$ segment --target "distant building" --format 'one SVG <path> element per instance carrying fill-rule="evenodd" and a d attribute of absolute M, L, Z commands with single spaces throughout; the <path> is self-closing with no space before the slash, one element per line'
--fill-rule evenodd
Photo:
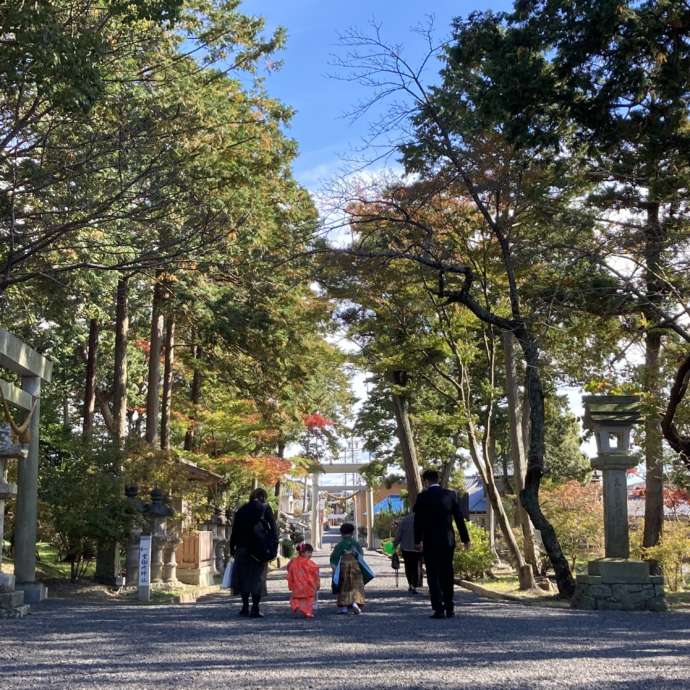
<path fill-rule="evenodd" d="M 664 515 L 665 519 L 680 519 L 690 521 L 690 503 L 687 499 L 687 493 L 672 487 L 666 487 L 664 490 Z M 631 521 L 639 521 L 644 519 L 645 507 L 645 480 L 641 480 L 628 484 L 628 516 Z"/>
<path fill-rule="evenodd" d="M 404 492 L 406 492 L 406 486 L 401 483 L 394 483 L 390 487 L 380 486 L 373 489 L 374 516 L 382 512 L 393 512 L 402 513 L 406 512 L 406 504 L 402 497 Z M 359 526 L 366 526 L 366 490 L 360 490 L 355 496 L 356 521 Z"/>

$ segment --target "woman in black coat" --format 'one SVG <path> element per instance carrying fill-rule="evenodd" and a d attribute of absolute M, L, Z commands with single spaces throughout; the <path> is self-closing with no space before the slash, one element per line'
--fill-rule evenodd
<path fill-rule="evenodd" d="M 239 508 L 234 518 L 230 542 L 230 551 L 235 560 L 232 572 L 231 586 L 234 593 L 242 596 L 241 616 L 259 618 L 263 617 L 259 607 L 262 595 L 266 595 L 266 577 L 269 558 L 262 547 L 266 542 L 275 543 L 277 549 L 278 537 L 273 512 L 267 501 L 267 492 L 259 487 L 253 491 L 248 502 Z M 250 612 L 249 605 L 250 595 L 252 600 L 252 607 Z"/>

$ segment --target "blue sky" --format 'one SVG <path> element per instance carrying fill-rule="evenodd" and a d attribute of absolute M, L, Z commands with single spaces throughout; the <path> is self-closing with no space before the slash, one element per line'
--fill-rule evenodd
<path fill-rule="evenodd" d="M 338 71 L 332 64 L 334 55 L 343 54 L 345 49 L 339 44 L 339 34 L 352 27 L 367 32 L 372 21 L 380 24 L 383 37 L 388 43 L 403 44 L 406 58 L 416 65 L 426 49 L 420 37 L 413 32 L 414 27 L 426 22 L 430 14 L 434 19 L 435 34 L 440 41 L 450 34 L 451 21 L 454 17 L 465 16 L 476 10 L 506 10 L 511 8 L 513 0 L 437 0 L 427 3 L 409 0 L 245 0 L 240 7 L 244 13 L 265 18 L 268 30 L 281 26 L 287 30 L 287 44 L 277 57 L 284 62 L 281 70 L 267 75 L 266 86 L 269 94 L 294 108 L 296 112 L 288 134 L 298 142 L 300 152 L 294 166 L 296 178 L 310 190 L 316 191 L 339 171 L 343 154 L 347 155 L 351 148 L 360 145 L 368 130 L 368 121 L 362 120 L 353 123 L 343 116 L 368 95 L 366 89 L 357 85 L 337 80 L 328 75 Z M 581 415 L 581 390 L 565 389 L 572 411 Z M 355 393 L 362 398 L 366 395 L 362 374 L 353 378 Z M 438 72 L 438 63 L 433 63 L 427 73 L 430 79 Z M 593 440 L 582 449 L 589 455 L 594 455 Z M 342 477 L 330 477 L 334 481 L 342 481 Z"/>
<path fill-rule="evenodd" d="M 452 18 L 466 15 L 475 10 L 508 10 L 513 3 L 506 0 L 437 0 L 427 3 L 409 0 L 244 0 L 240 9 L 246 14 L 264 16 L 269 29 L 280 25 L 288 31 L 287 46 L 278 56 L 284 63 L 282 69 L 268 76 L 266 84 L 269 93 L 295 109 L 296 113 L 289 134 L 298 142 L 300 153 L 294 167 L 297 180 L 312 190 L 337 172 L 342 155 L 360 144 L 367 132 L 368 122 L 360 121 L 353 124 L 342 116 L 367 95 L 366 89 L 334 79 L 328 75 L 337 71 L 331 64 L 333 55 L 344 53 L 337 36 L 349 28 L 367 30 L 371 20 L 381 25 L 384 38 L 389 42 L 405 45 L 405 53 L 413 62 L 425 52 L 422 42 L 411 30 L 432 15 L 437 36 L 441 39 L 449 35 Z M 429 76 L 438 71 L 433 64 Z"/>

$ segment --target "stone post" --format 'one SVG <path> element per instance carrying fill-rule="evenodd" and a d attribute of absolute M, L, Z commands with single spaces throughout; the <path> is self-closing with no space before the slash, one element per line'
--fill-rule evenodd
<path fill-rule="evenodd" d="M 312 473 L 312 495 L 311 506 L 312 510 L 311 519 L 311 542 L 314 549 L 320 549 L 321 545 L 320 532 L 321 529 L 320 520 L 319 487 L 319 475 L 316 473 Z"/>
<path fill-rule="evenodd" d="M 605 557 L 610 558 L 618 558 L 627 559 L 629 555 L 629 531 L 627 501 L 627 471 L 637 464 L 635 459 L 628 455 L 620 454 L 600 455 L 591 461 L 592 467 L 601 471 L 603 475 L 603 494 L 605 545 Z"/>
<path fill-rule="evenodd" d="M 30 603 L 40 601 L 46 597 L 46 590 L 44 586 L 35 582 L 37 526 L 39 448 L 40 391 L 41 380 L 39 376 L 22 376 L 22 389 L 38 401 L 30 425 L 31 441 L 29 445 L 28 458 L 18 464 L 18 487 L 15 522 L 15 576 L 18 587 L 25 592 L 25 602 Z"/>
<path fill-rule="evenodd" d="M 142 531 L 141 526 L 134 524 L 130 530 L 127 543 L 126 554 L 126 586 L 138 586 L 139 570 L 139 542 Z M 138 488 L 135 484 L 125 487 L 125 494 L 128 502 L 133 511 L 142 513 L 144 509 L 143 503 L 138 497 Z"/>
<path fill-rule="evenodd" d="M 367 486 L 366 493 L 366 518 L 367 540 L 367 548 L 372 549 L 374 548 L 374 503 L 373 488 Z"/>

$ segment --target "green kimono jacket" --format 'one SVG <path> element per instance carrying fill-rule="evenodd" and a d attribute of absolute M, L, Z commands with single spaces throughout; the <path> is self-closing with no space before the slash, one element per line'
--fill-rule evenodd
<path fill-rule="evenodd" d="M 330 564 L 335 568 L 338 564 L 343 554 L 347 552 L 356 553 L 363 557 L 363 552 L 359 543 L 353 537 L 345 537 L 336 545 L 331 554 L 330 559 Z"/>

